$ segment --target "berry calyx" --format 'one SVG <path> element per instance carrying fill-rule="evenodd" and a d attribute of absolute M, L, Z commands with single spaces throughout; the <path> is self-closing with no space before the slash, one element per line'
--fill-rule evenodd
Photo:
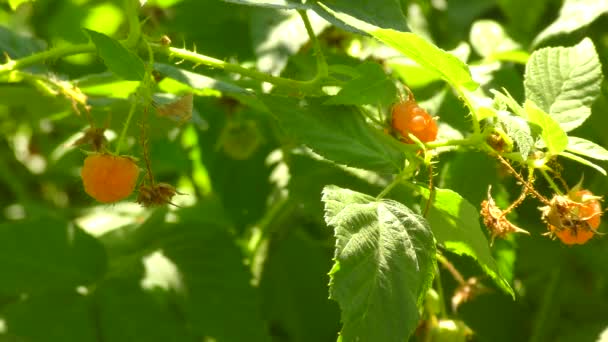
<path fill-rule="evenodd" d="M 423 108 L 419 107 L 411 94 L 407 100 L 396 104 L 392 107 L 392 114 L 391 125 L 395 131 L 399 133 L 402 137 L 402 141 L 406 143 L 414 143 L 411 139 L 408 138 L 408 134 L 412 134 L 422 142 L 428 142 L 436 140 L 438 130 L 436 122 Z"/>
<path fill-rule="evenodd" d="M 131 157 L 119 156 L 103 153 L 97 153 L 88 156 L 85 160 L 81 173 L 85 192 L 98 201 L 104 203 L 110 203 L 118 201 L 127 197 L 133 192 L 139 173 L 139 169 L 136 163 Z"/>

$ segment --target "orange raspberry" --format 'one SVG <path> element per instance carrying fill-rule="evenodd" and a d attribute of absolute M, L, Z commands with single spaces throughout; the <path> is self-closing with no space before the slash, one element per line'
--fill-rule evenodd
<path fill-rule="evenodd" d="M 584 244 L 593 237 L 601 221 L 602 210 L 599 197 L 595 196 L 588 190 L 577 190 L 575 189 L 566 196 L 557 195 L 550 201 L 550 205 L 540 208 L 543 212 L 543 219 L 548 223 L 549 235 L 558 237 L 563 243 L 568 245 L 579 244 Z"/>
<path fill-rule="evenodd" d="M 92 197 L 98 201 L 104 203 L 116 202 L 129 196 L 133 191 L 138 177 L 139 169 L 136 163 L 130 157 L 118 156 L 107 154 L 94 154 L 89 156 L 85 159 L 81 174 L 85 191 Z"/>
<path fill-rule="evenodd" d="M 408 137 L 409 132 L 423 142 L 435 141 L 438 131 L 435 120 L 411 98 L 406 101 L 395 104 L 392 109 L 392 119 L 391 124 L 393 128 L 403 136 L 403 141 L 407 143 L 413 143 Z"/>

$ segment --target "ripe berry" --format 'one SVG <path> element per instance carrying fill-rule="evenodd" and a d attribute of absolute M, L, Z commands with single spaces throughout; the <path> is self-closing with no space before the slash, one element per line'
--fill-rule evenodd
<path fill-rule="evenodd" d="M 395 104 L 392 109 L 392 119 L 391 124 L 394 130 L 398 132 L 403 137 L 402 140 L 407 143 L 413 143 L 408 137 L 409 132 L 423 142 L 428 142 L 436 140 L 438 130 L 436 122 L 425 110 L 418 106 L 418 105 L 410 94 L 410 98 L 406 101 Z"/>
<path fill-rule="evenodd" d="M 138 177 L 139 169 L 131 157 L 116 156 L 108 154 L 92 154 L 85 159 L 81 174 L 85 191 L 92 197 L 98 201 L 104 203 L 109 203 L 118 201 L 127 197 L 132 193 Z"/>
<path fill-rule="evenodd" d="M 543 214 L 543 219 L 548 223 L 549 235 L 558 237 L 563 243 L 568 245 L 579 244 L 584 244 L 593 237 L 600 224 L 602 212 L 601 205 L 598 197 L 593 195 L 589 190 L 573 190 L 566 196 L 557 195 L 551 200 L 550 205 L 542 208 Z"/>

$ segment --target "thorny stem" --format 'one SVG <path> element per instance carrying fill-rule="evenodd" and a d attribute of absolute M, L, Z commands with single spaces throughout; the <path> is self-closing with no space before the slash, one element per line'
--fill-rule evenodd
<path fill-rule="evenodd" d="M 33 54 L 32 55 L 15 60 L 9 60 L 4 64 L 0 65 L 0 77 L 12 71 L 22 69 L 38 63 L 42 63 L 48 60 L 52 60 L 67 56 L 84 53 L 92 53 L 96 51 L 95 45 L 88 43 L 90 44 L 79 44 L 53 48 L 48 50 Z"/>
<path fill-rule="evenodd" d="M 541 173 L 547 181 L 554 192 L 559 195 L 563 195 L 563 193 L 555 183 L 548 173 L 543 169 L 540 170 Z"/>
<path fill-rule="evenodd" d="M 529 190 L 528 189 L 527 187 L 524 187 L 520 195 L 509 207 L 502 211 L 500 218 L 504 217 L 522 203 L 525 199 Z M 534 170 L 533 168 L 529 168 L 528 173 L 529 171 L 527 183 L 532 184 L 533 184 L 534 180 Z"/>
<path fill-rule="evenodd" d="M 298 12 L 301 17 L 313 46 L 316 59 L 317 63 L 317 74 L 315 79 L 319 79 L 328 76 L 328 66 L 318 40 L 313 30 L 307 14 L 305 10 L 299 10 Z"/>
<path fill-rule="evenodd" d="M 462 286 L 466 284 L 466 282 L 464 278 L 453 265 L 453 264 L 448 261 L 443 255 L 438 253 L 437 255 L 437 259 L 439 263 L 441 263 L 444 268 L 446 268 L 458 283 Z"/>
<path fill-rule="evenodd" d="M 130 108 L 126 119 L 123 126 L 121 133 L 117 142 L 115 153 L 116 155 L 120 155 L 121 149 L 123 144 L 126 137 L 126 134 L 130 125 L 130 123 L 135 112 L 136 111 L 137 103 L 138 102 L 136 93 L 135 95 L 132 95 Z"/>
<path fill-rule="evenodd" d="M 440 270 L 438 266 L 435 269 L 435 278 L 438 296 L 440 305 L 439 306 L 439 315 L 442 319 L 447 317 L 447 310 L 445 302 L 445 296 L 442 284 Z M 439 260 L 439 254 L 437 254 L 437 260 Z"/>
<path fill-rule="evenodd" d="M 481 132 L 481 128 L 479 122 L 477 118 L 476 112 L 474 107 L 467 96 L 466 95 L 465 91 L 459 87 L 455 87 L 455 89 L 459 96 L 468 108 L 470 112 L 472 118 L 472 122 L 473 130 L 474 134 L 480 134 Z"/>
<path fill-rule="evenodd" d="M 535 188 L 528 182 L 524 180 L 522 176 L 500 155 L 496 153 L 496 156 L 507 169 L 515 176 L 518 181 L 522 183 L 523 186 L 539 200 L 544 204 L 548 205 L 550 204 L 549 200 L 537 192 Z"/>
<path fill-rule="evenodd" d="M 125 42 L 126 46 L 130 48 L 135 48 L 138 44 L 139 40 L 141 36 L 141 29 L 138 14 L 138 8 L 139 2 L 136 0 L 125 0 L 125 5 L 127 17 L 128 22 L 129 30 L 128 36 Z"/>
<path fill-rule="evenodd" d="M 227 62 L 194 52 L 187 50 L 173 47 L 169 47 L 155 43 L 150 43 L 151 48 L 155 51 L 165 54 L 171 57 L 189 61 L 199 65 L 205 65 L 212 68 L 215 68 L 234 73 L 264 82 L 270 83 L 276 85 L 294 89 L 295 90 L 311 93 L 317 92 L 322 84 L 320 79 L 314 79 L 307 81 L 299 81 L 280 77 L 276 77 L 256 70 L 246 68 L 239 65 Z"/>

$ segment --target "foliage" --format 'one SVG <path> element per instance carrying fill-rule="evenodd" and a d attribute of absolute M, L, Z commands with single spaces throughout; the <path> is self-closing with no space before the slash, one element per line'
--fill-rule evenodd
<path fill-rule="evenodd" d="M 608 190 L 605 167 L 608 159 L 606 80 L 608 45 L 605 36 L 607 1 L 571 0 L 556 1 L 488 0 L 460 1 L 355 0 L 152 0 L 146 1 L 0 0 L 0 339 L 15 341 L 436 341 L 472 339 L 482 341 L 593 341 L 606 338 L 608 310 L 604 307 L 608 271 L 599 198 Z M 95 159 L 128 161 L 130 174 L 111 163 L 81 173 L 84 161 Z M 94 201 L 80 177 L 95 176 L 95 193 L 121 194 Z M 392 118 L 397 103 L 406 103 L 399 124 Z M 439 135 L 424 140 L 413 133 L 430 128 Z M 118 192 L 119 180 L 129 178 L 128 186 Z"/>

